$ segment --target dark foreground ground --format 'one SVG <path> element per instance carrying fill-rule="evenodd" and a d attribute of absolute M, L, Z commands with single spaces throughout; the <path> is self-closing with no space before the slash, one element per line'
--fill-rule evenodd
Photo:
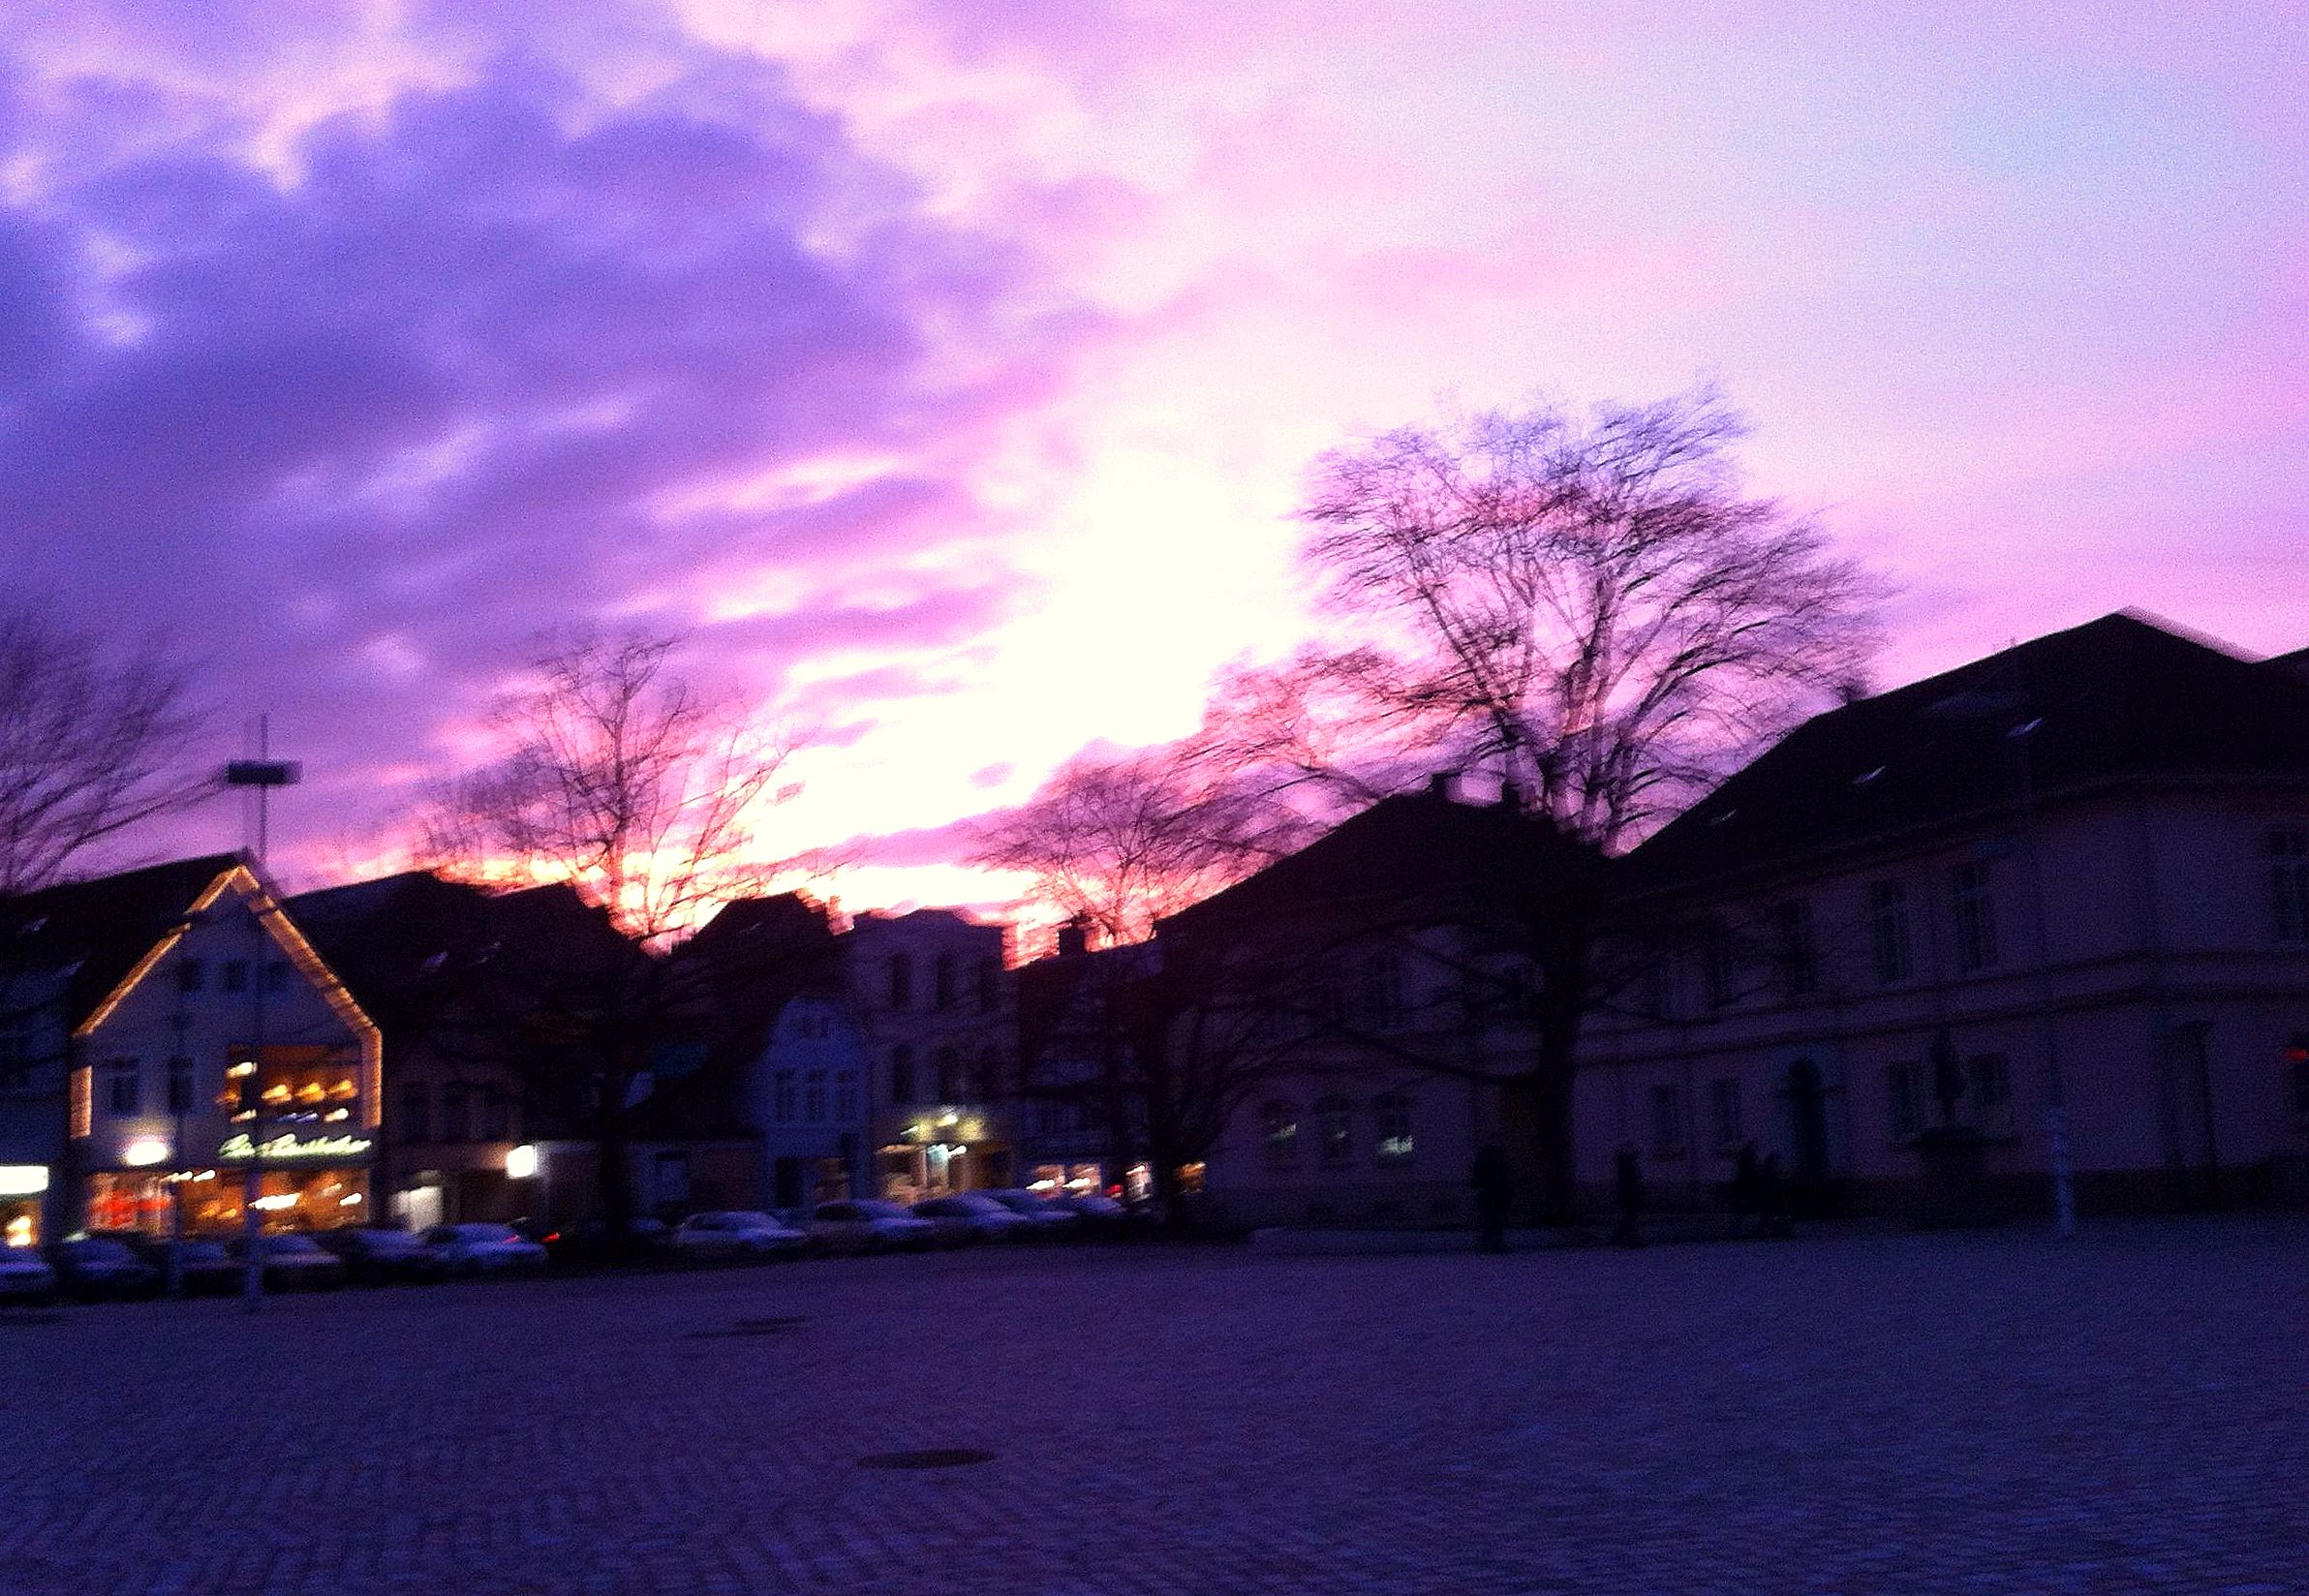
<path fill-rule="evenodd" d="M 2023 1231 L 1478 1256 L 1271 1258 L 1241 1250 L 1091 1249 L 860 1260 L 708 1274 L 441 1287 L 284 1301 L 253 1318 L 227 1302 L 88 1308 L 0 1326 L 0 1593 L 110 1593 L 909 1592 L 923 1596 L 1255 1592 L 2309 1591 L 2309 1224 L 2234 1220 L 2097 1226 L 2065 1247 Z M 991 1451 L 991 1461 L 919 1471 L 860 1467 L 863 1456 L 930 1447 Z"/>

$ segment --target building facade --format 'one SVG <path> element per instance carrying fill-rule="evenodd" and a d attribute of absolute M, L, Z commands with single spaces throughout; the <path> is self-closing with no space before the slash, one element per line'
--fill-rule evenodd
<path fill-rule="evenodd" d="M 1630 856 L 1620 917 L 1640 967 L 1623 1000 L 1590 1019 L 1576 1103 L 1584 1183 L 1607 1191 L 1616 1148 L 1636 1146 L 1654 1190 L 1670 1200 L 1709 1203 L 1724 1188 L 1743 1145 L 1779 1157 L 1796 1190 L 1816 1205 L 1899 1210 L 1920 1192 L 1925 1151 L 1952 1128 L 1979 1147 L 1989 1192 L 2006 1208 L 2049 1211 L 2058 1165 L 2082 1208 L 2182 1205 L 2299 1193 L 2309 1165 L 2309 685 L 2280 662 L 2255 661 L 2139 617 L 2118 615 L 2033 642 L 1809 721 Z"/>

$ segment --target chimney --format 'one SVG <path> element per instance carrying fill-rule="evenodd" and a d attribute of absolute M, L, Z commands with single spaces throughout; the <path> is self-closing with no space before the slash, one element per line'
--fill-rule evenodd
<path fill-rule="evenodd" d="M 1453 784 L 1457 773 L 1447 771 L 1432 774 L 1427 784 L 1429 797 L 1444 801 L 1451 801 L 1453 797 Z"/>
<path fill-rule="evenodd" d="M 1497 803 L 1499 808 L 1511 813 L 1520 814 L 1524 812 L 1524 795 L 1519 785 L 1514 781 L 1502 781 Z"/>
<path fill-rule="evenodd" d="M 1059 957 L 1081 956 L 1088 952 L 1088 924 L 1083 918 L 1077 917 L 1066 922 L 1059 928 L 1057 936 L 1057 953 Z"/>

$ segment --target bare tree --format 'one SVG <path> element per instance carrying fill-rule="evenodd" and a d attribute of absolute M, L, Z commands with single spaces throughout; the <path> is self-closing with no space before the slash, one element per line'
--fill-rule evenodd
<path fill-rule="evenodd" d="M 561 968 L 552 994 L 524 994 L 519 1004 L 529 1057 L 577 1095 L 598 1148 L 601 1204 L 613 1239 L 623 1239 L 631 1205 L 625 1157 L 631 1113 L 663 1049 L 695 1028 L 700 995 L 688 989 L 686 963 L 664 957 L 670 942 L 709 910 L 779 869 L 755 858 L 755 819 L 798 789 L 782 778 L 803 735 L 759 723 L 739 705 L 715 703 L 672 668 L 679 638 L 584 634 L 546 645 L 491 715 L 504 750 L 492 763 L 453 779 L 433 795 L 421 823 L 425 850 L 444 873 L 488 885 L 568 883 L 606 916 L 629 944 L 629 957 L 578 961 L 579 981 Z"/>
<path fill-rule="evenodd" d="M 190 670 L 150 644 L 126 652 L 111 651 L 96 636 L 46 616 L 27 598 L 0 598 L 0 898 L 34 891 L 64 878 L 87 850 L 216 791 L 214 777 L 186 768 L 204 719 L 192 702 Z"/>
<path fill-rule="evenodd" d="M 1407 428 L 1318 460 L 1302 516 L 1310 530 L 1302 557 L 1317 586 L 1327 639 L 1282 666 L 1240 672 L 1221 684 L 1214 711 L 1238 768 L 1263 770 L 1276 784 L 1314 783 L 1360 795 L 1400 785 L 1409 773 L 1447 769 L 1497 779 L 1509 801 L 1587 857 L 1548 846 L 1531 869 L 1502 869 L 1495 889 L 1540 972 L 1534 1057 L 1527 1076 L 1543 1191 L 1558 1212 L 1574 1201 L 1569 1095 L 1582 1019 L 1603 984 L 1593 962 L 1604 909 L 1602 861 L 1627 847 L 1803 714 L 1858 688 L 1876 640 L 1877 583 L 1832 549 L 1816 523 L 1743 492 L 1731 453 L 1744 427 L 1711 389 L 1647 405 L 1485 414 L 1447 429 Z"/>

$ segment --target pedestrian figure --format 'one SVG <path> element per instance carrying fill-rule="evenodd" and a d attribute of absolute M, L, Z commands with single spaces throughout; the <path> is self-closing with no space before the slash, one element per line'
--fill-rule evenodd
<path fill-rule="evenodd" d="M 1505 1226 L 1513 1193 L 1513 1175 L 1506 1153 L 1501 1147 L 1494 1143 L 1485 1145 L 1477 1153 L 1467 1182 L 1475 1195 L 1478 1222 L 1478 1241 L 1480 1251 L 1506 1252 Z"/>
<path fill-rule="evenodd" d="M 1731 1233 L 1734 1240 L 1742 1235 L 1745 1222 L 1751 1215 L 1756 1217 L 1761 1232 L 1761 1174 L 1755 1142 L 1750 1140 L 1743 1143 L 1737 1155 L 1735 1171 L 1730 1183 Z"/>
<path fill-rule="evenodd" d="M 1624 1246 L 1641 1246 L 1640 1220 L 1643 1196 L 1643 1183 L 1640 1157 L 1634 1144 L 1622 1143 L 1616 1157 L 1616 1186 L 1618 1210 L 1618 1224 L 1615 1236 L 1616 1243 Z"/>
<path fill-rule="evenodd" d="M 1760 1174 L 1760 1235 L 1785 1238 L 1793 1233 L 1789 1223 L 1786 1183 L 1780 1155 L 1775 1151 L 1764 1157 Z"/>

